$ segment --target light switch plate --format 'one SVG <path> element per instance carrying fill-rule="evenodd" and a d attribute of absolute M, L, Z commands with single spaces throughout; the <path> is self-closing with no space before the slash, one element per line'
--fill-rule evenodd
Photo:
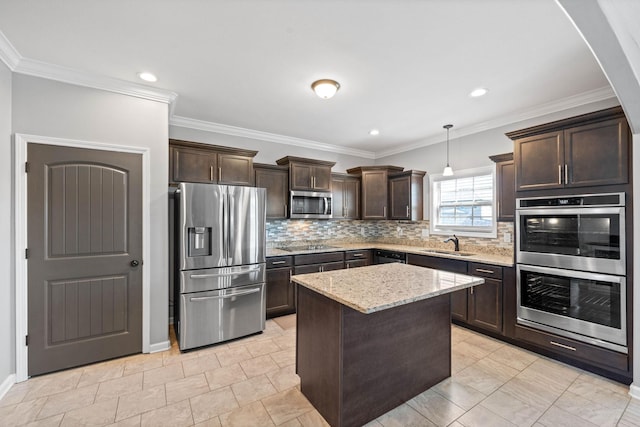
<path fill-rule="evenodd" d="M 512 241 L 512 236 L 510 232 L 505 232 L 503 236 L 503 241 L 506 243 L 511 243 Z"/>
<path fill-rule="evenodd" d="M 427 228 L 423 228 L 422 231 L 422 237 L 425 238 L 426 238 L 430 236 L 429 229 Z"/>

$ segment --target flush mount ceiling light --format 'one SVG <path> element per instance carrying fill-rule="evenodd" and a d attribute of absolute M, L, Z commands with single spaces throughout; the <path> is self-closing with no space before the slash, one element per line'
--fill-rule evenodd
<path fill-rule="evenodd" d="M 449 164 L 449 131 L 453 126 L 452 124 L 448 124 L 443 126 L 447 131 L 446 144 L 447 155 L 446 153 L 447 161 L 446 166 L 443 171 L 443 176 L 451 176 L 455 174 Z"/>
<path fill-rule="evenodd" d="M 149 72 L 140 72 L 139 74 L 138 72 L 138 77 L 143 80 L 149 82 L 155 82 L 157 81 L 157 77 L 153 74 Z"/>
<path fill-rule="evenodd" d="M 316 81 L 312 83 L 311 87 L 318 97 L 325 99 L 328 99 L 334 96 L 340 87 L 340 85 L 337 81 L 329 79 L 322 79 Z"/>
<path fill-rule="evenodd" d="M 380 131 L 377 129 L 372 129 L 369 131 L 369 135 L 374 136 L 376 136 L 380 134 Z"/>
<path fill-rule="evenodd" d="M 485 95 L 488 91 L 486 88 L 476 88 L 468 95 L 471 97 L 480 97 Z"/>

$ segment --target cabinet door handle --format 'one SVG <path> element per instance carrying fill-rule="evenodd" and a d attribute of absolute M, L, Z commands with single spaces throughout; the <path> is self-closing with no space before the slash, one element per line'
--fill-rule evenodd
<path fill-rule="evenodd" d="M 383 217 L 387 218 L 385 217 L 387 216 L 386 209 L 387 209 L 385 205 L 383 208 Z"/>
<path fill-rule="evenodd" d="M 292 270 L 290 270 L 289 273 L 289 280 L 291 283 L 292 277 Z"/>
<path fill-rule="evenodd" d="M 495 274 L 495 272 L 494 271 L 480 268 L 476 268 L 476 271 L 479 272 L 485 273 L 488 274 Z"/>
<path fill-rule="evenodd" d="M 288 216 L 287 215 L 287 204 L 284 204 L 284 217 Z"/>
<path fill-rule="evenodd" d="M 473 295 L 474 287 L 471 287 L 470 290 L 470 294 Z"/>
<path fill-rule="evenodd" d="M 349 269 L 350 268 L 350 264 L 348 263 L 346 263 L 346 268 Z"/>
<path fill-rule="evenodd" d="M 214 176 L 213 167 L 214 166 L 210 166 L 210 181 L 213 181 L 214 179 L 213 174 Z"/>
<path fill-rule="evenodd" d="M 406 215 L 408 219 L 410 215 L 409 212 L 409 207 L 407 204 L 406 209 Z"/>
<path fill-rule="evenodd" d="M 218 167 L 218 175 L 220 180 L 222 180 L 222 171 L 221 167 Z"/>
<path fill-rule="evenodd" d="M 568 171 L 568 166 L 566 163 L 564 166 L 564 174 L 565 184 L 569 184 Z"/>
<path fill-rule="evenodd" d="M 558 347 L 572 351 L 576 351 L 576 348 L 560 343 L 554 341 L 550 341 L 550 344 Z"/>
<path fill-rule="evenodd" d="M 272 265 L 277 265 L 284 264 L 287 262 L 283 260 L 281 261 L 276 261 L 272 262 Z"/>
<path fill-rule="evenodd" d="M 562 184 L 562 165 L 558 165 L 558 184 Z"/>
<path fill-rule="evenodd" d="M 361 253 L 355 253 L 351 255 L 354 257 L 362 257 L 365 255 Z"/>

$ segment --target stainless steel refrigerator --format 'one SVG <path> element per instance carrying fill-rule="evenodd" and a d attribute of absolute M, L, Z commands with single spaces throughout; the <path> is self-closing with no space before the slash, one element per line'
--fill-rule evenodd
<path fill-rule="evenodd" d="M 262 331 L 265 326 L 265 204 L 266 190 L 262 188 L 189 183 L 181 183 L 175 195 L 175 260 L 176 264 L 174 314 L 174 325 L 181 350 L 217 343 Z"/>

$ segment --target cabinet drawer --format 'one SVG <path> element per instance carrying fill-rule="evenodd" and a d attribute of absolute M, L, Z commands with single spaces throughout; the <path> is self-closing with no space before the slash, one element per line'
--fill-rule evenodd
<path fill-rule="evenodd" d="M 365 259 L 357 259 L 359 260 L 355 260 L 345 261 L 345 268 L 350 268 L 361 267 L 370 265 L 370 263 Z"/>
<path fill-rule="evenodd" d="M 610 370 L 612 368 L 619 371 L 628 371 L 629 360 L 627 355 L 567 338 L 561 337 L 553 334 L 519 325 L 516 325 L 515 334 L 516 338 L 539 346 L 558 354 L 582 360 Z"/>
<path fill-rule="evenodd" d="M 292 266 L 293 262 L 292 256 L 281 256 L 277 257 L 270 257 L 266 259 L 266 268 L 268 269 L 272 268 L 287 267 Z"/>
<path fill-rule="evenodd" d="M 329 252 L 327 253 L 318 253 L 314 254 L 294 255 L 294 263 L 296 266 L 310 264 L 316 264 L 334 262 L 342 262 L 344 259 L 344 252 Z"/>
<path fill-rule="evenodd" d="M 371 250 L 355 250 L 351 251 L 345 251 L 345 261 L 356 260 L 361 260 L 365 259 L 370 260 L 370 259 L 372 255 Z"/>
<path fill-rule="evenodd" d="M 478 276 L 496 279 L 502 279 L 502 267 L 498 266 L 470 262 L 469 267 L 468 274 Z"/>

